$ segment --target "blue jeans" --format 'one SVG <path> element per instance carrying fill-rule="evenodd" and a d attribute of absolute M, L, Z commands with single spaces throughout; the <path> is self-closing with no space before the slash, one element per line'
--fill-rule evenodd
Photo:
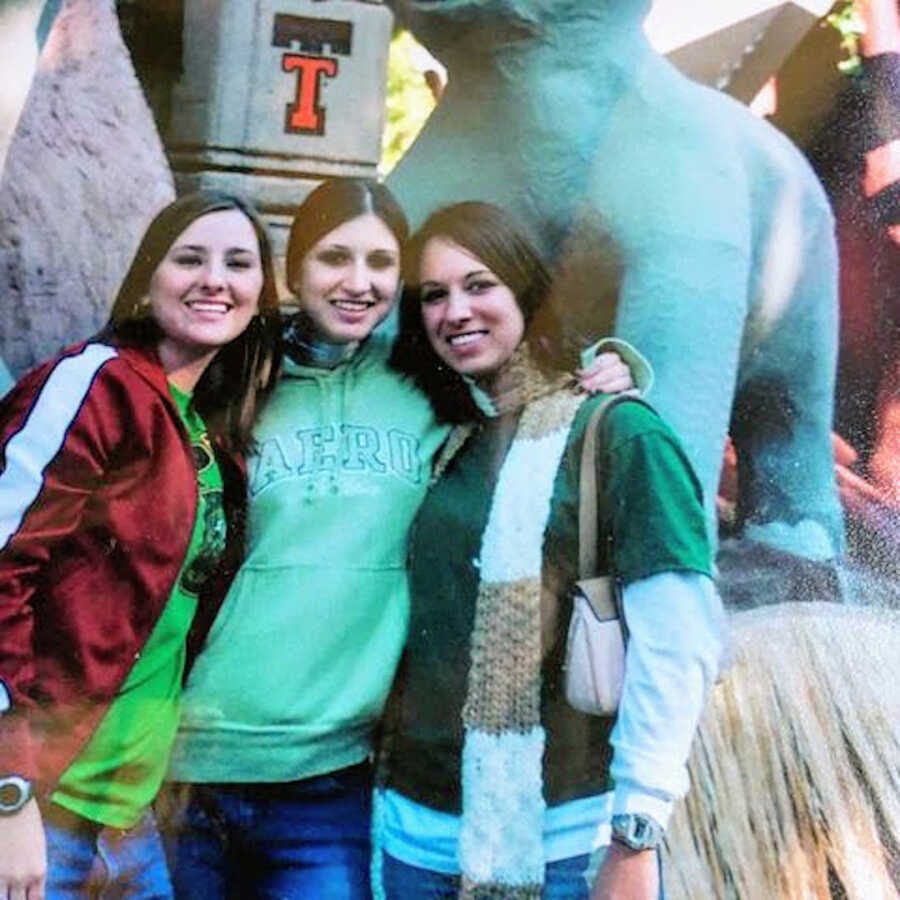
<path fill-rule="evenodd" d="M 48 860 L 46 900 L 82 900 L 89 897 L 99 900 L 170 900 L 173 896 L 161 840 L 152 813 L 148 812 L 139 824 L 128 830 L 107 828 L 77 816 L 52 803 L 43 812 Z"/>
<path fill-rule="evenodd" d="M 449 875 L 415 867 L 402 862 L 384 853 L 383 868 L 383 884 L 387 900 L 455 900 L 460 886 L 460 876 Z M 543 900 L 588 900 L 589 894 L 585 874 L 590 859 L 589 855 L 582 855 L 550 863 L 546 865 Z"/>
<path fill-rule="evenodd" d="M 459 876 L 444 874 L 408 865 L 385 853 L 383 857 L 383 886 L 387 900 L 455 900 L 460 886 Z M 589 854 L 548 863 L 545 869 L 545 881 L 542 895 L 544 900 L 588 900 L 589 890 L 585 876 L 590 860 Z M 661 864 L 659 900 L 665 900 Z"/>
<path fill-rule="evenodd" d="M 366 763 L 324 775 L 289 783 L 192 785 L 188 803 L 167 831 L 167 843 L 174 887 L 179 900 L 214 900 L 218 898 L 260 898 L 336 900 L 370 900 L 371 816 L 372 768 Z"/>

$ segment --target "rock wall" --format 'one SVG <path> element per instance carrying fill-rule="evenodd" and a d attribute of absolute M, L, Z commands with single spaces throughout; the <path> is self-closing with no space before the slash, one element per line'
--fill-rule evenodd
<path fill-rule="evenodd" d="M 66 0 L 49 36 L 0 181 L 0 356 L 16 376 L 66 344 L 88 336 L 101 326 L 143 230 L 157 210 L 175 196 L 171 175 L 155 126 L 120 33 L 113 0 Z"/>
<path fill-rule="evenodd" d="M 2 44 L 0 55 L 0 82 L 3 86 L 0 96 L 0 173 L 4 167 L 6 155 L 27 97 L 37 64 L 38 54 L 37 28 L 43 5 L 42 0 L 0 0 L 0 40 Z"/>

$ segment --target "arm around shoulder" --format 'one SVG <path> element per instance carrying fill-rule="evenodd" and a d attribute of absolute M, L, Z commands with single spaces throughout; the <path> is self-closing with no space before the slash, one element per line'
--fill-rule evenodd
<path fill-rule="evenodd" d="M 582 376 L 597 366 L 597 361 L 605 356 L 612 356 L 626 366 L 630 374 L 632 390 L 642 397 L 646 396 L 653 386 L 654 376 L 652 367 L 648 360 L 629 342 L 615 337 L 607 337 L 586 348 L 581 354 L 579 372 Z M 606 393 L 615 393 L 618 389 L 609 391 L 601 380 L 597 388 Z M 582 377 L 582 387 L 588 387 Z"/>

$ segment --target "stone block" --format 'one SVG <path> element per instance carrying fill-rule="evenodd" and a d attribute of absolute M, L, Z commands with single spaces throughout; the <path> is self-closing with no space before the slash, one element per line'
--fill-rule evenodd
<path fill-rule="evenodd" d="M 167 147 L 179 185 L 215 184 L 239 190 L 256 201 L 267 218 L 289 216 L 315 181 L 334 174 L 374 176 L 379 158 L 383 124 L 388 46 L 394 17 L 382 4 L 334 0 L 324 3 L 307 0 L 259 0 L 250 4 L 225 0 L 185 0 L 184 74 L 175 86 Z"/>

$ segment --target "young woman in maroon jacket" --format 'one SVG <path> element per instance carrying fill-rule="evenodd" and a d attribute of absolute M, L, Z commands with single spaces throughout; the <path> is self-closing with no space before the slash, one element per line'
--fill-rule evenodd
<path fill-rule="evenodd" d="M 239 454 L 248 446 L 254 415 L 271 382 L 277 301 L 268 241 L 257 215 L 235 196 L 206 192 L 188 195 L 165 208 L 148 227 L 116 299 L 108 325 L 96 339 L 69 349 L 24 377 L 0 405 L 0 898 L 77 897 L 114 882 L 129 889 L 129 896 L 166 897 L 171 893 L 159 839 L 149 808 L 163 777 L 175 727 L 189 631 L 201 632 L 212 618 L 238 559 L 240 514 L 245 494 Z"/>

